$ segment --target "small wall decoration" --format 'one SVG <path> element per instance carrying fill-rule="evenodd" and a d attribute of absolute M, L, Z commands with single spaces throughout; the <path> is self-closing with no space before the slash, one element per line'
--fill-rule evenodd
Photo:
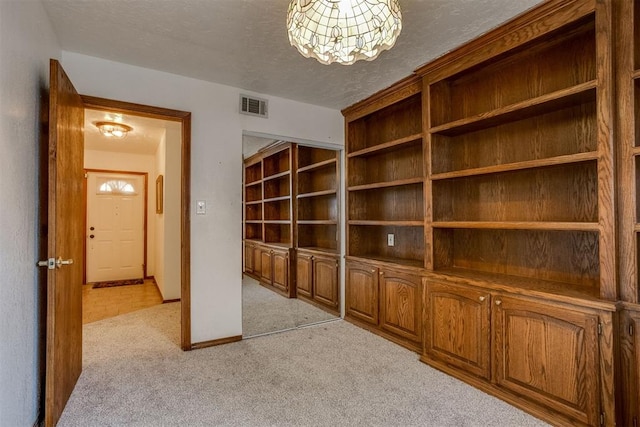
<path fill-rule="evenodd" d="M 163 212 L 163 175 L 159 175 L 156 180 L 156 213 L 158 214 L 162 214 Z"/>

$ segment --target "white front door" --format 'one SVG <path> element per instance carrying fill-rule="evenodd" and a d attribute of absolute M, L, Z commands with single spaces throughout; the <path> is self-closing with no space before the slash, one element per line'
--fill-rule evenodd
<path fill-rule="evenodd" d="M 144 176 L 113 173 L 89 172 L 87 178 L 87 212 L 86 279 L 87 283 L 96 282 L 144 278 L 144 249 L 145 181 Z"/>

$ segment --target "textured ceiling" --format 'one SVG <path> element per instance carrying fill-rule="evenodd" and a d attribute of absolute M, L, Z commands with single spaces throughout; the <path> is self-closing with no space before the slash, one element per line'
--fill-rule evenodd
<path fill-rule="evenodd" d="M 407 76 L 419 66 L 491 29 L 540 2 L 540 0 L 399 0 L 403 15 L 403 30 L 394 48 L 371 62 L 359 62 L 350 66 L 335 64 L 327 66 L 303 57 L 289 44 L 285 27 L 288 0 L 42 0 L 63 49 L 88 55 L 186 76 L 335 109 L 342 109 L 378 91 Z"/>

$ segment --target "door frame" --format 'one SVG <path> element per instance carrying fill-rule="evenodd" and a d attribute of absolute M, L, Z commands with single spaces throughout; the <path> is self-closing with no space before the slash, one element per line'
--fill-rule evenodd
<path fill-rule="evenodd" d="M 143 176 L 144 185 L 143 218 L 143 279 L 148 277 L 147 273 L 148 237 L 148 181 L 148 172 L 139 172 L 115 170 L 99 169 L 85 168 L 84 171 L 85 176 L 84 185 L 84 228 L 85 234 L 84 245 L 85 261 L 83 267 L 83 283 L 87 283 L 87 248 L 86 229 L 88 222 L 88 180 L 87 173 L 102 173 Z"/>
<path fill-rule="evenodd" d="M 185 351 L 192 350 L 191 336 L 190 247 L 190 202 L 191 196 L 190 192 L 191 164 L 191 113 L 183 111 L 145 105 L 96 97 L 84 95 L 80 95 L 85 108 L 122 113 L 176 122 L 181 123 L 181 137 L 182 141 L 181 148 L 181 348 Z"/>

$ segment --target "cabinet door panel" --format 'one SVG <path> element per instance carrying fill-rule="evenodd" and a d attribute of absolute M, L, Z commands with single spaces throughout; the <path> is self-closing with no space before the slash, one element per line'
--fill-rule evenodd
<path fill-rule="evenodd" d="M 487 379 L 490 377 L 490 331 L 489 327 L 490 317 L 490 294 L 486 291 L 454 285 L 429 282 L 426 289 L 425 351 L 431 357 L 440 359 L 447 363 Z"/>
<path fill-rule="evenodd" d="M 377 268 L 364 264 L 347 263 L 347 270 L 346 297 L 346 311 L 348 315 L 375 325 L 378 325 L 378 272 Z"/>
<path fill-rule="evenodd" d="M 253 247 L 253 274 L 259 277 L 261 277 L 262 271 L 262 252 L 259 247 Z"/>
<path fill-rule="evenodd" d="M 273 251 L 272 258 L 273 256 L 273 278 L 272 285 L 275 287 L 284 291 L 288 291 L 289 287 L 289 261 L 288 252 L 277 251 Z"/>
<path fill-rule="evenodd" d="M 272 284 L 272 256 L 270 250 L 260 250 L 261 267 L 260 276 L 262 281 L 268 284 Z"/>
<path fill-rule="evenodd" d="M 627 426 L 637 425 L 637 421 L 640 416 L 640 399 L 638 395 L 640 392 L 640 312 L 628 311 L 626 310 L 621 313 L 620 333 L 621 379 L 620 383 L 623 391 L 619 394 L 623 397 L 621 402 L 623 415 L 623 420 L 622 425 Z M 633 423 L 635 418 L 636 424 Z"/>
<path fill-rule="evenodd" d="M 297 294 L 310 298 L 312 297 L 312 257 L 304 254 L 298 253 L 296 259 L 296 280 Z"/>
<path fill-rule="evenodd" d="M 245 257 L 245 271 L 249 273 L 253 273 L 254 271 L 254 246 L 245 244 L 245 251 L 244 249 Z"/>
<path fill-rule="evenodd" d="M 598 318 L 596 314 L 582 312 L 538 302 L 527 301 L 518 298 L 496 295 L 493 304 L 495 359 L 494 381 L 500 386 L 535 402 L 567 415 L 582 423 L 598 426 L 600 410 L 600 396 L 599 345 L 597 332 Z"/>
<path fill-rule="evenodd" d="M 337 308 L 339 303 L 338 284 L 338 263 L 336 259 L 319 257 L 314 257 L 313 266 L 314 300 L 333 308 Z"/>
<path fill-rule="evenodd" d="M 394 272 L 384 269 L 380 275 L 381 303 L 381 307 L 380 324 L 382 328 L 402 337 L 418 342 L 422 340 L 421 313 L 421 305 L 422 301 L 421 286 L 421 277 L 417 276 Z"/>

